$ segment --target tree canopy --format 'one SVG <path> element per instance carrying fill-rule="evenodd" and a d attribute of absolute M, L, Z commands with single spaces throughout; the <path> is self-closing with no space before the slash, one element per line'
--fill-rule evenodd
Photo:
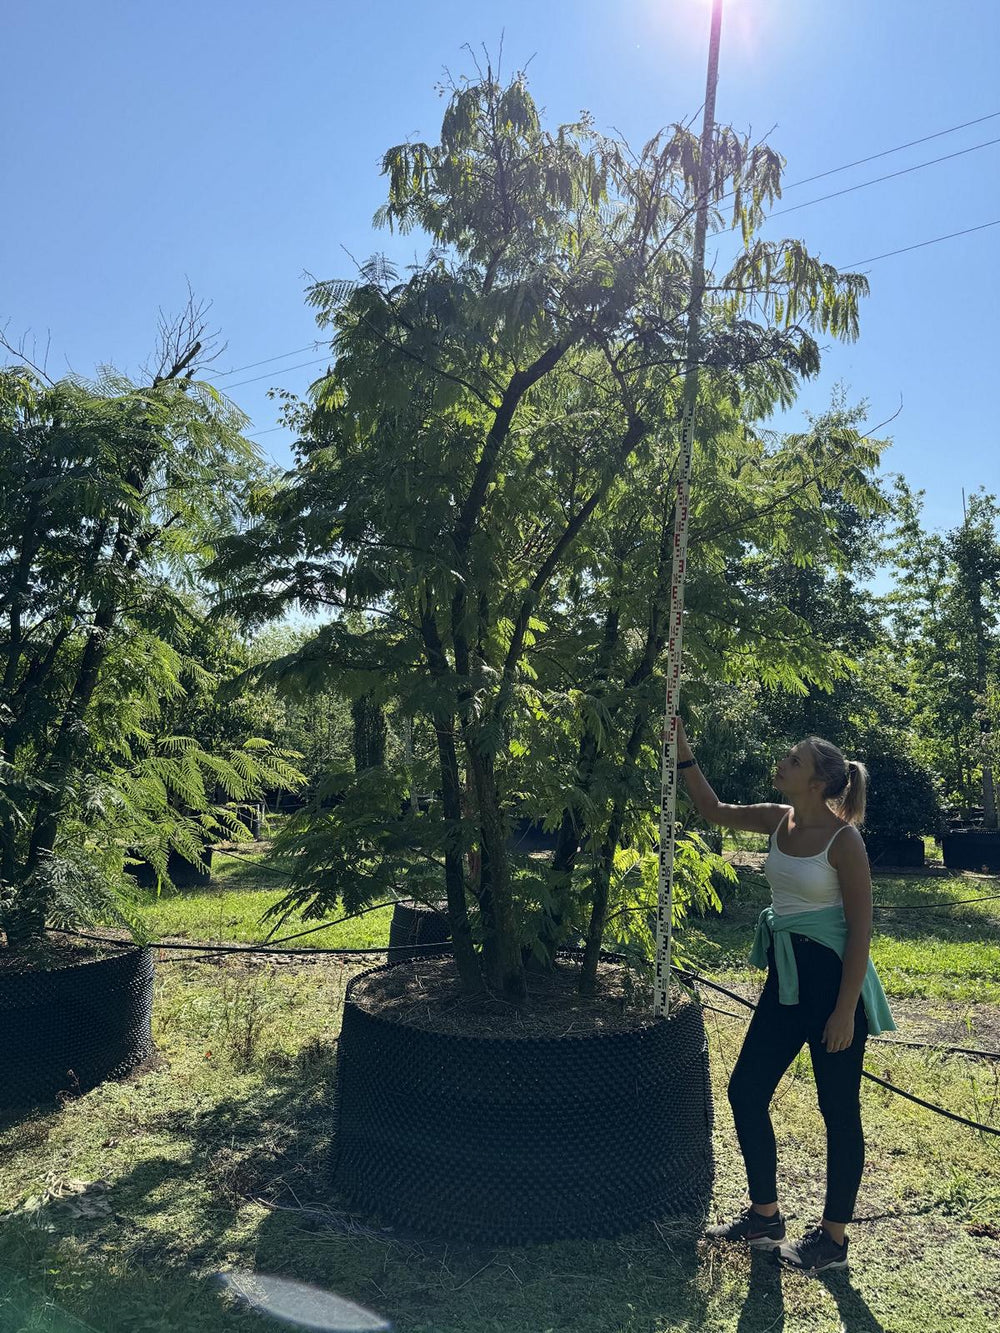
<path fill-rule="evenodd" d="M 341 616 L 261 677 L 328 683 L 394 703 L 431 730 L 436 772 L 422 778 L 441 798 L 432 810 L 400 815 L 400 788 L 376 770 L 342 777 L 292 832 L 304 868 L 292 895 L 315 911 L 433 867 L 446 888 L 458 966 L 466 986 L 522 997 L 524 958 L 545 962 L 572 924 L 600 940 L 623 840 L 639 858 L 650 850 L 656 701 L 661 697 L 680 378 L 684 368 L 699 141 L 678 125 L 634 151 L 582 121 L 547 131 L 521 76 L 504 85 L 490 76 L 453 88 L 437 144 L 400 144 L 383 159 L 389 194 L 380 221 L 429 236 L 428 256 L 402 275 L 377 256 L 353 280 L 316 282 L 308 296 L 332 337 L 333 365 L 315 387 L 294 473 L 258 496 L 249 528 L 222 541 L 212 572 L 225 591 L 218 609 L 259 625 L 293 607 L 367 614 L 363 631 Z M 764 242 L 756 234 L 764 209 L 780 192 L 780 158 L 725 127 L 717 129 L 710 195 L 713 229 L 738 232 L 743 245 L 728 272 L 710 275 L 705 309 L 690 592 L 692 674 L 755 675 L 794 688 L 835 677 L 843 664 L 790 605 L 762 602 L 753 566 L 761 548 L 808 565 L 837 542 L 823 509 L 824 488 L 842 493 L 861 510 L 880 504 L 871 480 L 879 449 L 851 424 L 831 419 L 775 445 L 754 424 L 819 368 L 818 335 L 854 338 L 866 279 L 821 264 L 797 241 Z M 511 818 L 527 809 L 566 831 L 552 873 L 513 872 L 506 840 Z M 585 900 L 575 901 L 573 865 L 582 844 L 602 850 Z"/>

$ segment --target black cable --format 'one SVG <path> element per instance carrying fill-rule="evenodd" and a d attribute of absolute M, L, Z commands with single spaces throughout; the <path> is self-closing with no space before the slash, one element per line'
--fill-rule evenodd
<path fill-rule="evenodd" d="M 901 144 L 836 167 L 825 170 L 808 177 L 795 181 L 783 186 L 784 192 L 849 169 L 933 140 L 998 117 L 1000 111 L 985 115 Z M 269 364 L 306 351 L 314 350 L 323 344 L 321 339 L 313 343 L 297 349 L 292 349 L 284 353 L 240 366 L 224 372 L 206 372 L 206 377 L 215 380 L 223 379 L 247 369 L 256 368 L 261 365 Z M 957 232 L 944 237 L 937 238 L 879 256 L 857 262 L 862 263 L 868 263 L 913 249 L 936 243 L 940 240 L 950 239 L 959 235 L 967 234 L 967 232 Z M 281 426 L 276 426 L 263 431 L 254 432 L 251 438 L 285 429 Z M 276 373 L 283 374 L 289 371 L 318 363 L 318 361 L 306 363 L 296 367 L 286 367 Z M 240 385 L 257 381 L 252 379 L 226 387 L 228 388 L 242 387 Z M 906 169 L 914 170 L 923 165 L 931 165 L 927 163 Z M 983 228 L 971 228 L 967 231 L 975 231 Z M 986 223 L 986 228 L 997 223 Z M 966 149 L 961 152 L 969 152 L 975 149 Z M 255 379 L 261 379 L 269 377 L 265 375 Z M 725 199 L 732 198 L 731 194 L 724 197 Z M 851 268 L 855 265 L 848 265 L 842 267 Z M 794 207 L 803 207 L 808 205 L 802 204 Z M 975 147 L 983 147 L 989 145 L 983 144 Z M 934 161 L 942 161 L 947 159 L 941 158 Z M 888 175 L 879 179 L 889 179 Z M 831 195 L 824 198 L 835 197 Z M 792 210 L 780 210 L 783 212 Z M 777 216 L 776 213 L 769 216 Z M 857 186 L 852 188 L 861 188 Z"/>
<path fill-rule="evenodd" d="M 308 956 L 323 955 L 362 956 L 388 953 L 390 945 L 349 948 L 337 948 L 325 947 L 288 949 L 249 945 L 170 942 L 152 941 L 142 947 L 183 952 L 192 951 L 207 956 L 222 954 L 250 954 Z M 111 938 L 66 928 L 46 927 L 48 932 L 66 934 L 112 946 L 124 948 L 136 948 L 136 941 Z M 411 951 L 434 950 L 441 952 L 447 951 L 452 946 L 439 944 L 405 944 L 390 946 Z"/>
<path fill-rule="evenodd" d="M 822 202 L 925 168 L 1000 143 L 1000 137 L 933 159 L 853 185 L 817 198 L 774 211 L 767 215 L 767 220 Z"/>
<path fill-rule="evenodd" d="M 288 878 L 294 878 L 294 873 L 270 865 L 261 861 L 256 861 L 244 854 L 216 847 L 212 849 L 216 855 L 225 856 L 254 865 L 266 872 Z"/>
<path fill-rule="evenodd" d="M 867 1071 L 862 1070 L 862 1076 L 915 1103 L 938 1114 L 956 1122 L 987 1133 L 1000 1136 L 1000 1128 L 983 1124 L 959 1115 L 918 1097 Z"/>
<path fill-rule="evenodd" d="M 207 372 L 206 376 L 215 379 L 225 378 L 248 369 L 256 368 L 264 364 L 269 364 L 287 357 L 309 351 L 315 351 L 323 344 L 323 340 L 318 340 L 308 345 L 252 363 L 247 364 L 225 371 L 213 371 Z"/>
<path fill-rule="evenodd" d="M 1000 1128 L 973 1121 L 920 1098 L 865 1070 L 861 1070 L 862 1076 L 923 1107 L 954 1121 L 990 1134 L 1000 1135 Z M 734 992 L 708 980 L 693 971 L 674 968 L 677 975 L 687 977 L 729 996 L 751 1010 L 756 1010 L 756 1005 Z M 989 1058 L 1000 1058 L 1000 1053 L 994 1057 L 992 1053 L 976 1052 Z M 886 1044 L 904 1044 L 888 1040 Z M 925 1049 L 940 1049 L 928 1045 Z"/>
<path fill-rule="evenodd" d="M 209 961 L 221 954 L 302 955 L 314 957 L 318 955 L 363 956 L 389 953 L 389 945 L 351 949 L 318 948 L 312 949 L 278 949 L 255 946 L 212 945 L 153 942 L 145 947 L 179 951 L 191 951 L 198 953 L 198 957 L 187 961 Z M 954 1121 L 990 1134 L 1000 1135 L 1000 1128 L 973 1121 L 920 1098 L 862 1069 L 862 1076 L 923 1107 Z M 757 1006 L 736 993 L 689 970 L 671 968 L 679 978 L 688 978 L 728 996 L 751 1010 L 755 1010 Z M 135 947 L 134 942 L 104 937 L 65 928 L 47 927 L 48 932 L 65 934 L 123 948 Z M 450 952 L 450 946 L 438 944 L 407 944 L 400 946 L 410 952 L 435 951 L 440 955 Z M 975 1052 L 986 1058 L 1000 1058 L 987 1052 Z M 924 1049 L 942 1049 L 928 1044 Z M 905 1044 L 889 1040 L 886 1044 Z M 915 1046 L 919 1043 L 905 1043 Z"/>
<path fill-rule="evenodd" d="M 280 937 L 276 940 L 267 942 L 270 944 L 279 945 L 332 927 L 347 921 L 357 919 L 364 915 L 392 905 L 400 899 L 392 898 L 380 903 L 370 905 L 329 922 L 318 925 L 287 936 Z"/>
<path fill-rule="evenodd" d="M 227 393 L 232 389 L 271 378 L 274 373 L 283 375 L 292 371 L 317 365 L 323 363 L 329 363 L 331 357 L 327 356 L 307 362 L 283 368 L 279 371 L 266 373 L 262 375 L 224 386 Z"/>
<path fill-rule="evenodd" d="M 1000 218 L 992 221 L 907 246 L 859 261 L 854 261 L 850 264 L 837 266 L 843 270 L 849 271 L 883 259 L 942 242 L 951 239 L 1000 225 Z"/>
<path fill-rule="evenodd" d="M 869 1038 L 887 1046 L 899 1046 L 908 1048 L 948 1053 L 955 1053 L 995 1061 L 1000 1060 L 1000 1052 L 936 1043 L 919 1042 L 896 1038 L 879 1037 Z M 703 1001 L 699 1001 L 703 1007 L 735 1019 L 742 1019 L 742 1015 L 708 1005 Z M 749 1001 L 744 1000 L 734 992 L 727 991 L 721 987 L 713 987 L 748 1006 L 753 1007 Z M 702 978 L 698 977 L 702 984 L 713 985 Z"/>
<path fill-rule="evenodd" d="M 985 901 L 994 901 L 1000 899 L 1000 894 L 989 894 L 973 898 L 932 903 L 894 904 L 873 903 L 873 909 L 893 911 L 898 910 L 924 910 L 929 912 L 978 903 Z"/>
<path fill-rule="evenodd" d="M 984 122 L 1000 116 L 1000 111 L 998 111 L 922 137 L 834 168 L 813 175 L 784 186 L 783 190 L 791 189 L 892 154 L 906 149 Z"/>

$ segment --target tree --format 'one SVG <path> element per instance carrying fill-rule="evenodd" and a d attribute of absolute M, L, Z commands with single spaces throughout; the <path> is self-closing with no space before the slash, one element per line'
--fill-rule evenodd
<path fill-rule="evenodd" d="M 170 837 L 180 850 L 197 855 L 208 827 L 219 820 L 205 789 L 206 776 L 243 795 L 267 772 L 291 774 L 290 765 L 264 745 L 234 748 L 228 758 L 203 751 L 190 737 L 150 735 L 149 723 L 181 688 L 183 655 L 178 646 L 193 618 L 182 587 L 203 566 L 219 534 L 235 529 L 238 495 L 260 472 L 251 446 L 240 434 L 246 420 L 212 388 L 193 379 L 205 336 L 200 310 L 194 307 L 167 334 L 160 367 L 147 384 L 136 385 L 108 368 L 94 385 L 72 377 L 54 384 L 36 370 L 19 364 L 0 371 L 0 473 L 4 493 L 20 499 L 0 513 L 0 750 L 4 793 L 0 808 L 0 922 L 10 948 L 36 937 L 53 914 L 92 904 L 107 885 L 120 887 L 129 838 L 146 843 L 170 824 Z"/>
<path fill-rule="evenodd" d="M 902 479 L 896 479 L 898 515 L 893 551 L 898 571 L 894 592 L 887 598 L 888 620 L 898 661 L 906 663 L 912 686 L 911 713 L 929 762 L 942 776 L 948 800 L 969 809 L 981 797 L 986 827 L 997 827 L 991 744 L 990 682 L 1000 667 L 1000 514 L 995 497 L 981 491 L 971 495 L 964 524 L 944 534 L 926 532 L 921 524 L 922 492 L 913 494 Z"/>
<path fill-rule="evenodd" d="M 661 694 L 678 390 L 685 360 L 691 228 L 697 201 L 699 141 L 679 125 L 637 151 L 596 133 L 589 119 L 547 133 L 521 77 L 504 86 L 489 75 L 453 89 L 438 145 L 404 144 L 385 154 L 390 194 L 381 221 L 430 235 L 432 251 L 404 280 L 381 258 L 365 266 L 356 282 L 319 282 L 309 290 L 321 326 L 333 330 L 335 362 L 318 386 L 293 477 L 260 496 L 251 528 L 222 542 L 214 574 L 226 590 L 217 610 L 259 624 L 291 605 L 368 612 L 375 622 L 360 633 L 341 618 L 318 632 L 298 668 L 316 684 L 337 681 L 354 697 L 372 692 L 427 720 L 435 740 L 440 811 L 399 813 L 400 790 L 370 769 L 354 783 L 371 800 L 378 780 L 385 805 L 369 817 L 369 838 L 358 837 L 360 807 L 343 788 L 336 809 L 320 806 L 292 832 L 304 871 L 292 895 L 313 911 L 356 895 L 359 877 L 377 889 L 435 857 L 447 892 L 457 966 L 465 987 L 523 1002 L 525 953 L 549 959 L 546 922 L 558 921 L 573 889 L 563 861 L 553 882 L 515 873 L 506 842 L 511 816 L 541 791 L 547 810 L 604 847 L 592 889 L 591 942 L 604 932 L 609 869 L 651 782 L 650 722 Z M 710 651 L 735 659 L 739 633 L 760 614 L 746 589 L 728 589 L 724 566 L 760 538 L 793 550 L 817 527 L 821 479 L 865 493 L 873 449 L 855 430 L 817 429 L 783 452 L 769 450 L 748 425 L 820 365 L 815 332 L 852 338 L 865 281 L 817 262 L 796 242 L 765 243 L 754 236 L 765 204 L 780 188 L 778 155 L 720 127 L 709 189 L 713 209 L 730 196 L 745 245 L 727 274 L 709 278 L 702 376 L 708 409 L 700 445 L 699 570 L 712 570 L 705 596 L 723 594 Z M 800 643 L 773 672 L 829 671 L 817 653 Z M 552 681 L 575 652 L 585 680 Z M 353 836 L 358 852 L 339 844 L 324 861 L 319 826 L 331 841 Z M 803 628 L 792 612 L 778 613 L 778 626 Z"/>

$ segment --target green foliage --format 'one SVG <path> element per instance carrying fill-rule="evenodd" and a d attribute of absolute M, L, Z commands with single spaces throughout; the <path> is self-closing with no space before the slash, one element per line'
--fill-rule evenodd
<path fill-rule="evenodd" d="M 153 383 L 137 386 L 108 369 L 94 385 L 75 378 L 48 384 L 20 366 L 0 370 L 0 487 L 24 501 L 0 511 L 0 925 L 10 947 L 31 938 L 50 920 L 78 923 L 116 912 L 127 920 L 131 885 L 122 870 L 129 851 L 141 847 L 164 878 L 168 847 L 190 856 L 217 834 L 247 835 L 223 802 L 244 799 L 267 783 L 298 782 L 289 755 L 237 725 L 204 725 L 207 748 L 171 727 L 188 699 L 197 714 L 218 675 L 198 616 L 196 584 L 220 537 L 237 529 L 239 491 L 260 473 L 252 448 L 240 433 L 246 419 L 213 389 L 192 379 L 200 342 L 194 333 L 187 348 L 178 343 Z"/>
<path fill-rule="evenodd" d="M 932 773 L 903 744 L 892 745 L 884 735 L 879 735 L 875 743 L 865 747 L 860 754 L 868 767 L 870 780 L 864 830 L 868 834 L 896 837 L 926 834 L 937 835 L 942 829 L 943 811 Z"/>
<path fill-rule="evenodd" d="M 386 153 L 384 224 L 429 236 L 429 254 L 402 276 L 378 256 L 353 281 L 315 282 L 308 294 L 336 357 L 303 413 L 296 471 L 254 493 L 247 529 L 221 542 L 212 573 L 224 591 L 216 611 L 257 627 L 295 608 L 338 616 L 261 677 L 290 691 L 337 687 L 354 701 L 368 695 L 415 722 L 416 766 L 435 762 L 439 815 L 409 828 L 404 854 L 394 813 L 384 837 L 354 823 L 352 787 L 330 811 L 316 809 L 300 827 L 301 892 L 312 892 L 317 911 L 422 872 L 422 857 L 443 859 L 459 967 L 468 986 L 476 986 L 478 943 L 487 984 L 517 1000 L 525 951 L 544 961 L 571 926 L 585 925 L 592 942 L 602 935 L 621 849 L 647 855 L 659 776 L 655 718 L 663 701 L 679 390 L 688 349 L 692 230 L 700 168 L 698 138 L 676 125 L 637 149 L 597 133 L 589 118 L 548 132 L 520 76 L 504 87 L 490 75 L 453 89 L 437 144 L 402 144 Z M 833 411 L 796 436 L 774 441 L 757 424 L 819 368 L 818 336 L 854 337 L 865 279 L 824 266 L 796 242 L 762 242 L 755 233 L 780 184 L 780 158 L 720 126 L 710 187 L 713 230 L 739 229 L 745 247 L 730 270 L 707 278 L 686 645 L 694 681 L 757 682 L 770 690 L 830 689 L 851 667 L 847 652 L 812 629 L 806 606 L 762 587 L 777 564 L 806 572 L 827 560 L 846 567 L 844 535 L 826 512 L 834 494 L 865 520 L 885 507 L 873 476 L 881 449 L 848 413 Z M 528 812 L 561 832 L 551 873 L 514 873 L 505 842 L 513 818 Z M 578 898 L 577 855 L 591 857 L 592 883 Z"/>
<path fill-rule="evenodd" d="M 892 548 L 898 571 L 894 590 L 886 599 L 887 620 L 898 674 L 905 679 L 913 725 L 921 738 L 925 760 L 941 776 L 947 802 L 966 808 L 984 802 L 987 823 L 997 823 L 993 790 L 990 687 L 1000 668 L 1000 514 L 995 497 L 980 491 L 969 497 L 966 522 L 946 534 L 926 532 L 921 523 L 922 493 L 913 494 L 900 477 L 896 483 L 898 516 Z"/>

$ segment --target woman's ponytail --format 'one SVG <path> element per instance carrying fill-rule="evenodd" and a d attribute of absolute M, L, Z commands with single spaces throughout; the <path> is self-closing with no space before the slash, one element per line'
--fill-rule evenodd
<path fill-rule="evenodd" d="M 847 760 L 848 779 L 846 788 L 842 796 L 836 804 L 837 811 L 841 818 L 850 823 L 858 825 L 863 823 L 866 810 L 868 771 L 864 764 L 855 760 Z"/>
<path fill-rule="evenodd" d="M 856 825 L 861 824 L 865 817 L 868 779 L 867 767 L 859 761 L 846 759 L 838 748 L 824 739 L 814 736 L 807 739 L 813 754 L 816 775 L 824 784 L 824 797 L 832 810 L 842 819 Z"/>

